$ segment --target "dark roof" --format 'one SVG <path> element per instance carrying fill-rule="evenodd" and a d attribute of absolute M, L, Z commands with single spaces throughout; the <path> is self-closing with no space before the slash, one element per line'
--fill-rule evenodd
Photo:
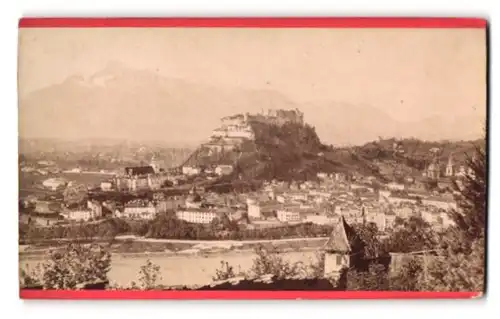
<path fill-rule="evenodd" d="M 52 202 L 38 201 L 35 206 L 35 210 L 37 213 L 44 214 L 57 214 L 60 209 L 61 209 L 61 205 L 57 203 Z"/>
<path fill-rule="evenodd" d="M 155 172 L 152 166 L 139 166 L 137 167 L 127 167 L 126 166 L 125 171 L 127 175 L 134 175 L 132 176 L 141 175 L 154 174 Z"/>
<path fill-rule="evenodd" d="M 46 214 L 35 212 L 31 213 L 26 215 L 36 218 L 41 218 L 53 220 L 60 220 L 64 219 L 63 216 L 62 216 L 58 213 L 57 212 L 53 214 Z"/>
<path fill-rule="evenodd" d="M 340 221 L 335 225 L 330 237 L 324 247 L 324 250 L 329 251 L 336 252 L 351 253 L 351 252 L 355 253 L 360 251 L 364 248 L 364 244 L 358 235 L 353 228 L 348 225 L 343 216 L 342 216 Z"/>
<path fill-rule="evenodd" d="M 195 193 L 196 194 L 192 194 L 188 195 L 187 200 L 187 201 L 194 202 L 201 202 L 202 200 L 201 196 L 200 195 Z"/>

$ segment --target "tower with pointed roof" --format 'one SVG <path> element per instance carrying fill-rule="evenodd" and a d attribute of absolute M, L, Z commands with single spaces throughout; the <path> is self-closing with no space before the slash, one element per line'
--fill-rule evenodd
<path fill-rule="evenodd" d="M 154 154 L 153 154 L 150 164 L 150 165 L 153 169 L 155 173 L 159 173 L 160 169 L 160 167 L 156 159 Z"/>
<path fill-rule="evenodd" d="M 430 164 L 427 168 L 426 172 L 426 176 L 430 179 L 437 180 L 439 179 L 441 174 L 440 169 L 439 159 L 435 156 Z"/>
<path fill-rule="evenodd" d="M 364 247 L 365 245 L 352 227 L 348 225 L 343 216 L 335 226 L 331 234 L 323 249 L 325 253 L 324 264 L 324 277 L 338 278 L 344 268 L 356 268 L 364 258 Z"/>
<path fill-rule="evenodd" d="M 453 154 L 450 154 L 448 160 L 448 161 L 445 172 L 445 176 L 450 177 L 454 176 L 455 172 L 454 169 Z"/>

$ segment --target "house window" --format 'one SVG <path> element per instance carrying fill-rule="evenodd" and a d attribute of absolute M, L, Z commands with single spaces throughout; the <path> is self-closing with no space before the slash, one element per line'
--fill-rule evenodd
<path fill-rule="evenodd" d="M 342 257 L 344 256 L 340 255 L 337 255 L 336 258 L 336 264 L 338 265 L 342 265 Z"/>

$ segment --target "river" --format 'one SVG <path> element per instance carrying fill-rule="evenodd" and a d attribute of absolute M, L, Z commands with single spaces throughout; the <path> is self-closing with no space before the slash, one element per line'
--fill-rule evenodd
<path fill-rule="evenodd" d="M 162 278 L 156 283 L 171 286 L 184 285 L 189 286 L 202 285 L 210 283 L 217 270 L 221 265 L 221 261 L 225 261 L 234 266 L 236 271 L 240 270 L 245 272 L 250 269 L 256 256 L 254 252 L 250 251 L 232 251 L 211 255 L 204 256 L 192 254 L 125 254 L 117 253 L 112 255 L 111 269 L 108 275 L 111 284 L 115 284 L 121 286 L 128 286 L 131 281 L 137 281 L 139 271 L 141 266 L 145 264 L 148 259 L 160 267 L 161 275 Z M 281 253 L 284 259 L 291 262 L 302 262 L 306 264 L 310 264 L 316 261 L 316 254 L 315 250 L 304 250 Z M 20 256 L 20 264 L 24 269 L 27 265 L 31 268 L 43 261 L 43 257 L 29 258 L 24 259 L 22 253 Z"/>

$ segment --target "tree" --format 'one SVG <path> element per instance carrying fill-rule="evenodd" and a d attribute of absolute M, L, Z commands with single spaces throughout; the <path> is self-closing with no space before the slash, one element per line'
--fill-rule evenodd
<path fill-rule="evenodd" d="M 378 226 L 374 223 L 369 223 L 365 225 L 361 224 L 354 224 L 353 227 L 355 231 L 359 236 L 361 240 L 364 244 L 364 253 L 365 257 L 370 258 L 376 258 L 386 254 L 386 249 L 381 242 L 377 239 L 378 233 Z"/>
<path fill-rule="evenodd" d="M 121 233 L 126 232 L 129 228 L 127 224 L 123 221 L 118 219 L 110 219 L 102 222 L 96 225 L 97 229 L 97 236 L 106 240 L 111 244 L 114 240 L 117 235 Z"/>
<path fill-rule="evenodd" d="M 484 291 L 484 272 L 485 268 L 484 257 L 484 240 L 482 238 L 473 242 L 471 246 L 471 254 L 463 253 L 452 253 L 448 252 L 441 258 L 436 258 L 430 264 L 427 271 L 428 275 L 425 278 L 421 277 L 419 284 L 422 290 L 437 291 Z"/>
<path fill-rule="evenodd" d="M 63 193 L 65 203 L 69 206 L 79 205 L 80 204 L 84 202 L 88 197 L 87 188 L 82 184 L 73 184 L 67 186 Z"/>
<path fill-rule="evenodd" d="M 149 290 L 157 288 L 157 282 L 162 279 L 161 275 L 160 266 L 153 263 L 148 259 L 145 265 L 141 266 L 138 276 L 139 277 L 138 281 L 139 281 L 138 285 L 134 282 L 132 282 L 132 289 Z"/>
<path fill-rule="evenodd" d="M 486 205 L 487 195 L 486 191 L 487 183 L 487 176 L 486 172 L 487 166 L 487 160 L 485 150 L 481 147 L 477 147 L 475 151 L 475 156 L 467 159 L 467 165 L 470 170 L 470 172 L 464 176 L 463 183 L 463 187 L 459 188 L 455 183 L 455 188 L 461 191 L 458 200 L 458 205 L 460 209 L 451 212 L 451 217 L 458 228 L 462 230 L 471 242 L 484 237 L 484 233 L 486 216 Z"/>
<path fill-rule="evenodd" d="M 86 246 L 77 244 L 69 244 L 60 251 L 53 251 L 49 252 L 49 259 L 46 263 L 42 264 L 39 271 L 36 276 L 45 289 L 79 289 L 81 285 L 103 281 L 107 281 L 107 274 L 110 270 L 111 256 L 110 252 L 100 246 L 95 244 Z"/>
<path fill-rule="evenodd" d="M 442 258 L 435 259 L 428 267 L 427 276 L 420 281 L 421 289 L 440 291 L 484 291 L 484 275 L 485 261 L 484 257 L 485 243 L 484 231 L 486 215 L 486 189 L 487 181 L 486 170 L 487 166 L 485 151 L 479 146 L 473 159 L 469 159 L 470 174 L 467 175 L 458 202 L 459 209 L 451 212 L 451 216 L 457 225 L 444 234 L 442 240 Z"/>
<path fill-rule="evenodd" d="M 212 278 L 213 281 L 221 281 L 226 280 L 240 276 L 244 276 L 245 274 L 240 271 L 239 272 L 235 272 L 235 270 L 233 266 L 229 265 L 229 263 L 224 261 L 221 261 L 221 265 L 219 269 L 216 270 L 216 273 Z"/>
<path fill-rule="evenodd" d="M 275 276 L 279 279 L 283 279 L 288 277 L 301 276 L 307 276 L 307 267 L 301 262 L 292 263 L 285 261 L 276 248 L 266 249 L 262 246 L 255 249 L 258 258 L 254 258 L 253 264 L 250 270 L 251 274 L 258 277 L 259 276 L 271 274 Z"/>
<path fill-rule="evenodd" d="M 325 253 L 323 252 L 316 252 L 316 262 L 312 262 L 309 267 L 310 268 L 308 272 L 309 272 L 310 276 L 314 278 L 320 278 L 324 276 L 325 270 Z"/>
<path fill-rule="evenodd" d="M 377 264 L 373 264 L 369 266 L 369 271 L 359 271 L 352 269 L 344 269 L 340 277 L 339 283 L 339 287 L 343 288 L 349 291 L 383 291 L 388 290 L 388 286 L 387 271 L 383 265 Z"/>
<path fill-rule="evenodd" d="M 265 275 L 272 275 L 279 279 L 286 279 L 292 277 L 311 277 L 318 278 L 323 276 L 324 264 L 324 254 L 317 254 L 317 261 L 307 265 L 301 262 L 291 262 L 284 259 L 275 247 L 267 249 L 262 246 L 260 246 L 255 249 L 256 257 L 250 270 L 246 273 L 241 271 L 236 272 L 234 267 L 223 261 L 221 261 L 221 267 L 216 270 L 216 274 L 212 278 L 217 281 L 220 280 L 225 280 L 239 276 L 250 278 L 259 277 Z"/>
<path fill-rule="evenodd" d="M 403 291 L 417 291 L 421 290 L 420 282 L 423 271 L 423 268 L 421 260 L 417 258 L 412 258 L 401 265 L 400 269 L 397 270 L 395 274 L 392 274 L 389 278 L 389 282 L 390 290 Z"/>
<path fill-rule="evenodd" d="M 20 270 L 20 286 L 23 287 L 29 287 L 42 286 L 42 277 L 43 273 L 42 272 L 41 265 L 37 264 L 34 269 L 30 269 L 28 265 L 26 265 L 26 268 Z"/>
<path fill-rule="evenodd" d="M 224 213 L 218 218 L 214 218 L 211 223 L 211 228 L 215 231 L 236 231 L 239 229 L 238 225 L 236 221 L 231 221 L 228 216 Z"/>
<path fill-rule="evenodd" d="M 402 223 L 390 236 L 385 243 L 386 250 L 392 252 L 406 253 L 424 250 L 435 249 L 438 243 L 438 238 L 436 233 L 432 229 L 431 225 L 418 216 L 411 216 L 410 218 L 402 221 L 400 220 L 397 222 Z"/>
<path fill-rule="evenodd" d="M 437 180 L 427 178 L 424 182 L 424 186 L 427 191 L 432 191 L 438 188 L 438 184 Z"/>
<path fill-rule="evenodd" d="M 421 206 L 423 204 L 422 199 L 422 197 L 418 196 L 416 196 L 416 205 Z"/>

